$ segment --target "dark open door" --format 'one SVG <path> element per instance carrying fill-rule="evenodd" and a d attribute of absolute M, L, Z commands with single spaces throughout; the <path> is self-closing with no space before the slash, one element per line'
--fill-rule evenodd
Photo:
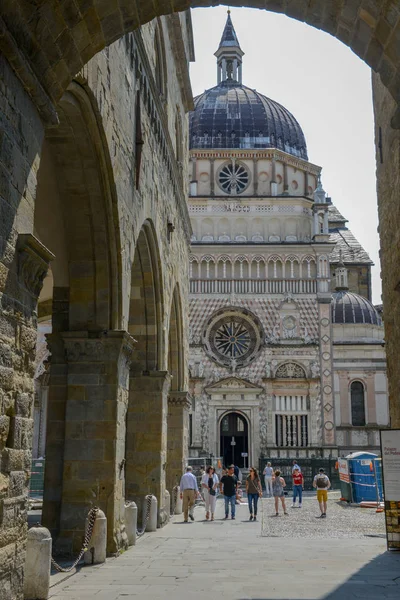
<path fill-rule="evenodd" d="M 248 454 L 248 427 L 246 419 L 238 413 L 233 412 L 224 416 L 221 421 L 220 430 L 220 450 L 225 466 L 232 464 L 236 465 L 241 468 L 248 465 L 248 459 L 242 456 L 243 452 Z"/>

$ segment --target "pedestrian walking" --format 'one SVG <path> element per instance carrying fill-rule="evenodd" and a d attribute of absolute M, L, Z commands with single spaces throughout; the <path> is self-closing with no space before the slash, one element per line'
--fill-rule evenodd
<path fill-rule="evenodd" d="M 259 497 L 262 497 L 262 490 L 260 478 L 257 471 L 253 466 L 249 470 L 249 474 L 246 480 L 246 489 L 248 500 L 249 509 L 250 515 L 249 519 L 250 521 L 254 520 L 255 522 L 257 519 L 257 509 L 258 501 Z"/>
<path fill-rule="evenodd" d="M 267 497 L 272 497 L 272 485 L 273 469 L 271 465 L 271 462 L 268 462 L 263 472 L 265 485 L 266 493 Z"/>
<path fill-rule="evenodd" d="M 293 495 L 292 508 L 296 508 L 296 502 L 297 496 L 299 499 L 299 508 L 303 507 L 302 506 L 302 492 L 304 488 L 304 479 L 302 473 L 296 468 L 293 473 L 292 477 L 293 483 Z"/>
<path fill-rule="evenodd" d="M 206 471 L 202 478 L 201 483 L 202 491 L 205 501 L 206 517 L 207 521 L 211 515 L 211 521 L 214 521 L 214 517 L 216 502 L 216 497 L 219 480 L 214 468 L 215 467 L 209 466 Z"/>
<path fill-rule="evenodd" d="M 275 470 L 272 481 L 272 490 L 275 502 L 275 516 L 279 516 L 279 498 L 285 515 L 288 515 L 286 508 L 284 492 L 284 487 L 286 487 L 286 483 L 283 477 L 280 476 L 281 474 L 280 470 Z"/>
<path fill-rule="evenodd" d="M 318 500 L 321 513 L 318 518 L 326 518 L 328 496 L 327 491 L 331 486 L 331 483 L 323 468 L 320 468 L 318 474 L 314 478 L 313 482 L 313 486 L 317 491 L 317 500 Z"/>
<path fill-rule="evenodd" d="M 183 501 L 184 522 L 188 522 L 188 515 L 193 522 L 194 520 L 194 510 L 195 500 L 199 493 L 198 489 L 197 480 L 192 471 L 193 470 L 191 466 L 186 466 L 186 473 L 181 477 L 180 486 L 180 496 Z"/>
<path fill-rule="evenodd" d="M 231 517 L 234 521 L 235 517 L 235 507 L 236 493 L 238 486 L 238 480 L 234 473 L 234 465 L 230 465 L 227 472 L 221 479 L 220 482 L 220 491 L 224 494 L 225 506 L 225 519 L 228 519 L 229 515 L 229 505 L 231 508 Z"/>

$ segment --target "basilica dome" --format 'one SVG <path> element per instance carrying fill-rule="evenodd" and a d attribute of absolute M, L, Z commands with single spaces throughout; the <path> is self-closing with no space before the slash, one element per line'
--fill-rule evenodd
<path fill-rule="evenodd" d="M 331 305 L 332 319 L 332 324 L 363 324 L 382 325 L 381 319 L 377 311 L 370 301 L 360 295 L 344 290 L 333 292 Z"/>
<path fill-rule="evenodd" d="M 227 79 L 195 98 L 195 109 L 190 114 L 190 147 L 198 149 L 229 149 L 236 148 L 245 149 L 275 148 L 308 161 L 306 142 L 302 129 L 296 119 L 286 108 L 256 91 L 245 86 L 232 79 Z"/>

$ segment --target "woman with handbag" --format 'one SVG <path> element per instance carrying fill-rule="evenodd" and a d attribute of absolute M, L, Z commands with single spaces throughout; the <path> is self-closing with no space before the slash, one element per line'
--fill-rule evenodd
<path fill-rule="evenodd" d="M 249 470 L 249 474 L 246 480 L 246 490 L 248 498 L 248 502 L 250 514 L 250 521 L 257 521 L 257 509 L 258 501 L 259 497 L 262 497 L 262 488 L 260 479 L 257 471 L 253 466 Z"/>
<path fill-rule="evenodd" d="M 214 521 L 214 514 L 215 512 L 217 488 L 219 483 L 219 479 L 215 471 L 214 467 L 209 466 L 206 471 L 202 478 L 202 483 L 201 481 L 203 495 L 205 500 L 206 515 L 206 519 L 209 519 L 211 513 L 211 521 Z"/>

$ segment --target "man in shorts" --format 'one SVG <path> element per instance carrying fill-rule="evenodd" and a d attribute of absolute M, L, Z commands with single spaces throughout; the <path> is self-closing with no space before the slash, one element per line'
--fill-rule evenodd
<path fill-rule="evenodd" d="M 317 489 L 317 500 L 318 500 L 321 513 L 320 517 L 316 518 L 326 518 L 327 506 L 327 502 L 328 496 L 327 491 L 331 486 L 330 480 L 325 473 L 323 468 L 320 468 L 318 474 L 314 478 L 313 483 L 313 487 Z"/>

